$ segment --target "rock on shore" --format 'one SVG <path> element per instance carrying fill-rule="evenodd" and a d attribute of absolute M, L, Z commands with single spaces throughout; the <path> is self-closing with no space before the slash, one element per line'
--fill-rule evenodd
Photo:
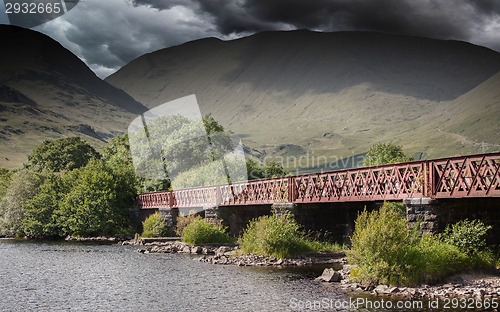
<path fill-rule="evenodd" d="M 316 279 L 317 281 L 328 282 L 333 282 L 334 285 L 348 291 L 353 291 L 366 292 L 375 295 L 380 295 L 399 296 L 412 299 L 427 297 L 428 298 L 469 297 L 474 297 L 479 299 L 500 297 L 500 273 L 498 270 L 494 272 L 479 272 L 456 275 L 450 277 L 443 283 L 435 285 L 423 285 L 419 287 L 397 287 L 386 285 L 378 285 L 371 283 L 355 283 L 350 281 L 349 277 L 351 265 L 344 265 L 343 269 L 336 271 L 330 268 L 325 269 L 322 275 Z"/>

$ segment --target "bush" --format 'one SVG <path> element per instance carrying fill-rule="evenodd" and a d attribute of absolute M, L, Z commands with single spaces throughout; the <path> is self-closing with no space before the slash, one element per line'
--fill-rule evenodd
<path fill-rule="evenodd" d="M 366 210 L 361 213 L 356 221 L 354 234 L 351 239 L 352 246 L 347 254 L 349 263 L 357 265 L 351 272 L 351 277 L 356 281 L 373 281 L 379 283 L 398 285 L 415 285 L 421 283 L 435 283 L 452 274 L 471 268 L 487 267 L 492 265 L 493 259 L 486 253 L 468 254 L 458 247 L 437 236 L 430 235 L 420 236 L 417 228 L 410 230 L 406 219 L 401 218 L 398 211 L 386 203 L 379 211 L 367 212 Z"/>
<path fill-rule="evenodd" d="M 160 237 L 171 236 L 168 229 L 167 225 L 164 219 L 161 215 L 160 212 L 156 212 L 148 217 L 143 223 L 143 230 L 142 237 Z"/>
<path fill-rule="evenodd" d="M 309 251 L 313 251 L 313 247 L 300 230 L 299 224 L 294 220 L 290 214 L 286 214 L 279 216 L 275 214 L 269 216 L 262 216 L 257 219 L 251 220 L 240 241 L 242 251 L 245 253 L 253 253 L 281 258 L 287 257 Z"/>
<path fill-rule="evenodd" d="M 179 216 L 177 219 L 176 227 L 175 230 L 175 234 L 180 237 L 182 236 L 184 228 L 195 220 L 199 217 L 194 211 L 190 211 L 190 212 L 191 213 L 186 216 Z"/>
<path fill-rule="evenodd" d="M 230 235 L 226 233 L 226 228 L 220 225 L 209 224 L 206 220 L 200 217 L 196 217 L 193 221 L 184 228 L 182 235 L 182 241 L 189 244 L 196 244 L 219 243 L 233 243 L 234 239 Z"/>
<path fill-rule="evenodd" d="M 492 228 L 491 226 L 487 226 L 479 220 L 471 220 L 466 219 L 447 227 L 441 236 L 442 240 L 446 243 L 456 246 L 463 252 L 467 253 L 469 255 L 477 254 L 485 250 L 486 244 L 485 237 L 488 230 Z"/>

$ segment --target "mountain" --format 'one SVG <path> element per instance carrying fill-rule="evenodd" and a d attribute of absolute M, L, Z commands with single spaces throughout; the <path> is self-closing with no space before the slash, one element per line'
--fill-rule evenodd
<path fill-rule="evenodd" d="M 126 131 L 129 123 L 139 114 L 148 109 L 122 91 L 101 80 L 78 58 L 54 40 L 40 33 L 15 26 L 0 25 L 0 35 L 3 44 L 0 55 L 0 167 L 17 168 L 26 160 L 26 156 L 33 148 L 44 140 L 70 136 L 80 136 L 93 143 L 99 145 L 118 133 Z"/>
<path fill-rule="evenodd" d="M 372 143 L 390 141 L 402 145 L 408 154 L 421 158 L 447 156 L 500 149 L 498 131 L 500 53 L 465 42 L 440 40 L 369 32 L 347 32 L 325 33 L 301 30 L 285 32 L 265 32 L 241 39 L 226 41 L 210 38 L 190 42 L 144 55 L 134 60 L 105 80 L 151 108 L 171 100 L 196 93 L 202 113 L 208 113 L 242 138 L 244 143 L 263 154 L 289 158 L 290 167 L 309 168 L 366 152 Z"/>

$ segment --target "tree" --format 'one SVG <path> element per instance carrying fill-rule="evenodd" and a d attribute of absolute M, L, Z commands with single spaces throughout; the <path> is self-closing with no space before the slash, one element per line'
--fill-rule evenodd
<path fill-rule="evenodd" d="M 60 208 L 57 212 L 59 216 L 59 221 L 65 233 L 80 236 L 88 236 L 113 234 L 129 227 L 129 207 L 124 204 L 121 200 L 122 184 L 119 177 L 114 173 L 112 169 L 101 160 L 92 160 L 87 166 L 68 173 L 67 177 L 72 186 L 69 192 L 65 195 L 60 204 Z"/>
<path fill-rule="evenodd" d="M 11 181 L 12 172 L 7 169 L 3 168 L 0 168 L 0 201 L 6 193 Z"/>
<path fill-rule="evenodd" d="M 23 206 L 24 211 L 23 226 L 23 231 L 27 236 L 35 238 L 52 238 L 63 237 L 66 233 L 62 232 L 62 227 L 58 220 L 57 212 L 61 201 L 69 189 L 68 184 L 60 174 L 48 173 L 43 184 L 41 184 L 36 195 L 27 201 Z"/>
<path fill-rule="evenodd" d="M 85 166 L 91 159 L 100 158 L 100 154 L 90 145 L 82 140 L 78 137 L 71 137 L 69 138 L 64 138 L 53 141 L 47 140 L 36 147 L 28 157 L 28 167 L 36 168 L 39 172 L 44 169 L 57 172 L 76 169 Z"/>
<path fill-rule="evenodd" d="M 373 166 L 401 162 L 412 161 L 413 158 L 405 155 L 403 151 L 401 146 L 398 146 L 391 143 L 376 143 L 371 146 L 365 157 L 364 164 L 366 166 Z"/>
<path fill-rule="evenodd" d="M 142 177 L 151 180 L 157 180 L 152 183 L 144 182 L 149 188 L 159 186 L 169 186 L 168 179 L 174 179 L 177 175 L 195 168 L 223 158 L 227 153 L 231 152 L 233 148 L 230 136 L 224 132 L 224 127 L 209 115 L 193 120 L 177 115 L 159 117 L 149 122 L 146 128 L 139 129 L 135 132 L 129 132 L 130 145 L 137 174 Z"/>
<path fill-rule="evenodd" d="M 27 201 L 36 196 L 39 190 L 39 186 L 43 183 L 44 179 L 43 174 L 27 169 L 22 169 L 15 173 L 5 195 L 0 202 L 0 236 L 23 236 L 22 223 L 24 216 L 24 211 L 23 207 Z"/>
<path fill-rule="evenodd" d="M 271 161 L 266 163 L 264 169 L 266 179 L 267 178 L 281 177 L 285 176 L 289 174 L 289 172 L 284 169 L 281 163 L 278 162 L 274 160 Z"/>
<path fill-rule="evenodd" d="M 250 180 L 260 179 L 265 178 L 265 173 L 263 168 L 255 161 L 251 159 L 246 159 L 246 163 L 248 178 Z"/>

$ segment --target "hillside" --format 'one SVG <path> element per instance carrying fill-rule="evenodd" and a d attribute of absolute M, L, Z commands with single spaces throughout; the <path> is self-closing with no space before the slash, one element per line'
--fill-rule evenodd
<path fill-rule="evenodd" d="M 498 150 L 498 117 L 499 101 L 500 79 L 495 74 L 500 71 L 500 53 L 464 42 L 438 40 L 363 32 L 320 33 L 308 31 L 267 32 L 236 40 L 224 41 L 213 38 L 199 40 L 147 54 L 133 61 L 105 80 L 123 90 L 150 108 L 189 94 L 196 94 L 203 114 L 209 113 L 242 138 L 244 143 L 265 155 L 278 155 L 282 157 L 295 157 L 296 165 L 303 156 L 302 169 L 338 159 L 363 153 L 375 142 L 391 141 L 403 145 L 407 152 L 418 157 L 435 157 L 493 150 Z"/>
<path fill-rule="evenodd" d="M 139 114 L 147 109 L 124 92 L 99 79 L 82 61 L 51 38 L 37 32 L 13 26 L 0 25 L 0 34 L 3 43 L 0 55 L 0 167 L 17 168 L 26 160 L 26 156 L 33 148 L 44 140 L 68 136 L 80 136 L 97 145 L 101 144 L 118 133 L 126 131 L 128 124 Z"/>

